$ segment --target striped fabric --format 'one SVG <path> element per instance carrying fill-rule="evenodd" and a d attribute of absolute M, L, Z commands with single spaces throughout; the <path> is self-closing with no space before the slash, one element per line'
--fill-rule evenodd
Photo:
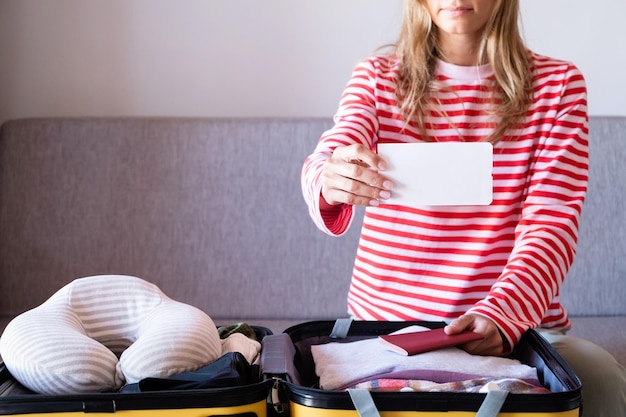
<path fill-rule="evenodd" d="M 412 207 L 385 205 L 367 207 L 348 297 L 349 312 L 356 318 L 374 320 L 449 320 L 469 311 L 491 318 L 500 328 L 512 347 L 529 327 L 569 328 L 570 322 L 559 300 L 559 288 L 574 258 L 581 210 L 586 193 L 588 174 L 588 125 L 585 81 L 576 67 L 569 63 L 533 54 L 534 70 L 534 100 L 523 124 L 494 146 L 494 200 L 490 206 Z M 376 143 L 411 142 L 424 141 L 417 128 L 404 125 L 394 95 L 398 62 L 392 57 L 376 55 L 358 65 L 343 94 L 333 128 L 323 134 L 315 150 L 305 161 L 302 172 L 302 187 L 312 218 L 320 229 L 331 235 L 341 235 L 349 228 L 355 208 L 344 205 L 330 211 L 320 211 L 321 168 L 336 147 L 359 143 L 376 150 Z M 438 95 L 444 112 L 428 112 L 425 127 L 432 141 L 481 141 L 491 132 L 496 122 L 489 112 L 494 75 L 490 66 L 462 67 L 438 61 L 436 75 L 444 90 Z"/>
<path fill-rule="evenodd" d="M 46 394 L 67 394 L 116 390 L 126 382 L 133 383 L 147 377 L 166 377 L 174 374 L 193 370 L 212 362 L 221 355 L 221 342 L 213 321 L 204 313 L 194 307 L 170 299 L 154 285 L 135 277 L 114 275 L 107 275 L 77 279 L 61 289 L 41 305 L 22 314 L 9 323 L 0 340 L 0 351 L 7 368 L 18 381 L 35 392 Z"/>

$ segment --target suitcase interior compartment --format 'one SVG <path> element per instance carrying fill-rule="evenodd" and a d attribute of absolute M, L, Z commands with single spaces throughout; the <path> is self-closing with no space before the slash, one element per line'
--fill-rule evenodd
<path fill-rule="evenodd" d="M 443 327 L 445 323 L 433 322 L 380 322 L 354 321 L 351 325 L 348 335 L 345 339 L 334 339 L 329 336 L 334 326 L 334 321 L 318 321 L 296 325 L 285 330 L 294 344 L 296 352 L 294 360 L 298 373 L 299 381 L 285 383 L 293 417 L 306 417 L 309 412 L 322 409 L 356 411 L 348 393 L 340 391 L 329 391 L 320 389 L 311 350 L 312 345 L 333 342 L 350 342 L 389 333 L 410 325 L 419 325 L 431 328 Z M 536 367 L 540 381 L 552 393 L 534 394 L 509 394 L 502 410 L 503 415 L 521 415 L 516 413 L 533 413 L 532 417 L 549 416 L 578 416 L 581 402 L 581 389 L 579 380 L 552 348 L 535 331 L 530 331 L 522 339 L 511 356 L 526 364 Z M 471 393 L 421 392 L 402 393 L 398 392 L 375 392 L 371 394 L 380 412 L 414 412 L 470 412 L 473 417 L 485 398 L 485 394 Z"/>
<path fill-rule="evenodd" d="M 125 415 L 141 416 L 196 417 L 216 416 L 267 417 L 267 397 L 273 382 L 262 378 L 259 367 L 255 364 L 251 371 L 258 376 L 258 380 L 251 384 L 240 386 L 208 389 L 168 390 L 145 392 L 132 392 L 124 393 L 112 392 L 88 394 L 46 395 L 32 393 L 15 381 L 0 360 L 0 385 L 12 383 L 18 386 L 14 393 L 0 396 L 0 415 L 26 415 L 30 417 L 72 415 L 89 413 L 93 415 L 109 415 L 113 413 Z M 270 329 L 252 325 L 258 340 L 272 334 Z"/>
<path fill-rule="evenodd" d="M 311 350 L 311 346 L 333 342 L 344 343 L 352 342 L 381 335 L 387 334 L 412 324 L 416 324 L 430 328 L 444 327 L 444 323 L 424 322 L 370 322 L 356 321 L 352 322 L 348 336 L 342 339 L 334 338 L 330 336 L 334 326 L 334 321 L 313 321 L 313 322 L 298 324 L 287 329 L 283 332 L 289 335 L 294 345 L 296 352 L 294 360 L 299 376 L 300 380 L 298 384 L 305 387 L 316 388 L 319 386 L 319 380 L 315 373 L 315 366 Z"/>

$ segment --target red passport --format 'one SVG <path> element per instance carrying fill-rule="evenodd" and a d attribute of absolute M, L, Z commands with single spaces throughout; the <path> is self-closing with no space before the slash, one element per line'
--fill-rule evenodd
<path fill-rule="evenodd" d="M 455 346 L 472 341 L 483 339 L 483 335 L 479 333 L 468 331 L 452 335 L 447 335 L 442 328 L 431 330 L 384 335 L 380 335 L 379 338 L 386 348 L 395 352 L 407 355 L 412 355 L 448 347 Z"/>

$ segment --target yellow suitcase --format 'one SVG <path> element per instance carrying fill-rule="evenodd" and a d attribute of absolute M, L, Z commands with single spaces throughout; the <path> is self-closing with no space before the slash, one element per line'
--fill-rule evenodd
<path fill-rule="evenodd" d="M 489 414 L 488 408 L 492 399 L 485 401 L 491 394 L 467 392 L 398 392 L 368 391 L 370 403 L 360 407 L 352 392 L 344 391 L 332 391 L 320 389 L 311 350 L 312 345 L 341 341 L 354 341 L 390 333 L 412 324 L 433 328 L 443 326 L 443 323 L 419 322 L 379 322 L 357 321 L 349 322 L 341 335 L 336 335 L 337 323 L 332 321 L 319 321 L 303 323 L 286 329 L 283 334 L 271 336 L 263 341 L 262 372 L 276 380 L 272 397 L 276 410 L 290 413 L 291 417 L 364 417 L 374 416 L 391 417 L 418 417 L 453 416 L 462 417 L 496 415 L 503 417 L 579 417 L 582 402 L 580 381 L 566 363 L 538 333 L 531 330 L 526 333 L 510 357 L 536 368 L 541 384 L 550 391 L 546 393 L 507 393 L 496 411 Z"/>
<path fill-rule="evenodd" d="M 85 395 L 46 396 L 37 394 L 0 396 L 0 415 L 12 415 L 30 417 L 79 416 L 87 413 L 95 417 L 114 414 L 119 416 L 184 417 L 232 416 L 241 417 L 349 417 L 368 416 L 393 417 L 477 416 L 480 408 L 485 402 L 486 394 L 429 392 L 398 393 L 394 392 L 372 392 L 370 397 L 375 414 L 358 409 L 349 392 L 322 390 L 318 388 L 310 346 L 338 340 L 330 335 L 338 322 L 332 321 L 318 321 L 303 323 L 289 328 L 279 335 L 273 335 L 268 331 L 262 338 L 263 349 L 258 383 L 232 388 L 179 391 L 167 391 L 136 393 L 108 393 Z M 497 415 L 503 417 L 578 417 L 581 407 L 581 387 L 578 378 L 552 348 L 535 331 L 529 331 L 510 356 L 537 368 L 542 384 L 551 391 L 543 394 L 508 394 Z M 405 322 L 351 322 L 343 341 L 359 340 L 389 333 L 411 324 L 433 327 L 440 327 L 443 323 Z M 0 361 L 0 386 L 11 382 L 11 377 Z"/>

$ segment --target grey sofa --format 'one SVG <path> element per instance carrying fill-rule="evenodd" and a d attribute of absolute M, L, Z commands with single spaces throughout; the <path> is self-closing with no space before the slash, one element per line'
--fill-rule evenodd
<path fill-rule="evenodd" d="M 173 298 L 196 306 L 207 312 L 219 325 L 242 320 L 269 327 L 276 333 L 297 322 L 346 316 L 345 302 L 359 228 L 358 220 L 347 235 L 332 239 L 315 229 L 301 196 L 299 178 L 302 162 L 315 145 L 320 133 L 331 125 L 330 119 L 193 119 L 177 118 L 57 119 L 16 119 L 2 124 L 0 138 L 0 331 L 13 316 L 41 303 L 57 289 L 75 278 L 100 274 L 130 274 L 152 281 Z M 626 365 L 626 240 L 626 118 L 595 118 L 590 123 L 592 165 L 588 200 L 584 210 L 578 256 L 562 290 L 562 299 L 575 321 L 572 333 L 591 339 L 609 350 Z"/>

